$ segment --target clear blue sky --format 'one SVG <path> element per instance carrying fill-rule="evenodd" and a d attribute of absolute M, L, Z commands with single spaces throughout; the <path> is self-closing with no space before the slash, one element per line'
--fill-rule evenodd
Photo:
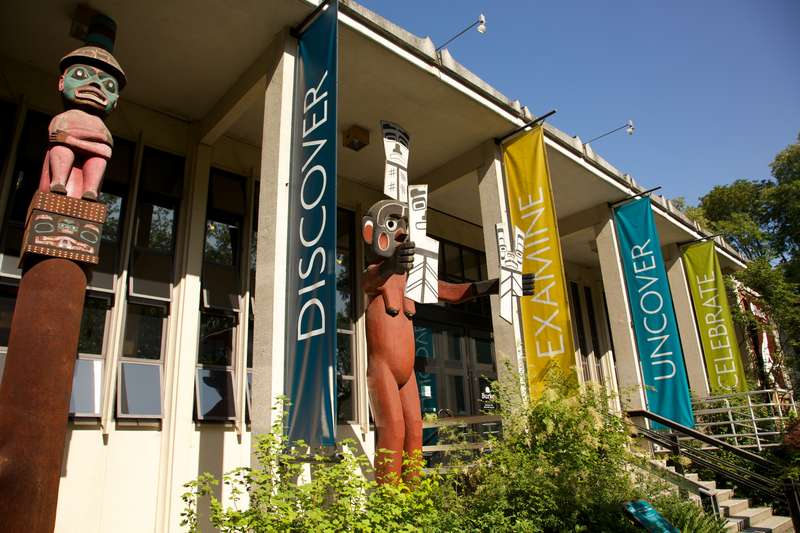
<path fill-rule="evenodd" d="M 438 46 L 483 13 L 487 16 L 487 31 L 483 36 L 472 30 L 447 47 L 457 60 L 508 97 L 519 100 L 537 115 L 557 107 L 558 113 L 549 121 L 567 133 L 580 136 L 584 141 L 633 119 L 637 130 L 631 138 L 622 131 L 592 144 L 596 151 L 622 171 L 632 174 L 639 183 L 649 187 L 662 185 L 665 197 L 685 196 L 691 204 L 715 185 L 741 178 L 766 178 L 774 155 L 797 138 L 800 128 L 800 0 L 617 0 L 613 1 L 361 0 L 363 5 L 419 36 L 430 36 Z"/>

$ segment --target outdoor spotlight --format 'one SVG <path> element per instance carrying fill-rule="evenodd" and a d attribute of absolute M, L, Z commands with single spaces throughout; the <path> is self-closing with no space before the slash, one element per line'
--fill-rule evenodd
<path fill-rule="evenodd" d="M 628 120 L 627 123 L 626 131 L 628 135 L 632 135 L 633 134 L 635 129 L 634 124 L 632 120 Z"/>
<path fill-rule="evenodd" d="M 359 151 L 369 144 L 369 131 L 366 129 L 357 125 L 353 125 L 345 131 L 343 141 L 344 146 L 355 151 Z"/>
<path fill-rule="evenodd" d="M 477 31 L 483 35 L 486 31 L 486 19 L 484 15 L 485 14 L 480 14 L 478 21 Z"/>

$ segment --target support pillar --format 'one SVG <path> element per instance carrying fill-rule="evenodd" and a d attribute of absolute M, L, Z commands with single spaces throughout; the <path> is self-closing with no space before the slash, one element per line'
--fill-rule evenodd
<path fill-rule="evenodd" d="M 632 319 L 629 305 L 613 216 L 609 208 L 607 220 L 595 226 L 596 242 L 609 317 L 609 322 L 613 343 L 617 377 L 623 409 L 646 409 L 647 405 L 632 323 Z"/>
<path fill-rule="evenodd" d="M 489 279 L 499 277 L 499 262 L 495 224 L 507 220 L 506 199 L 502 168 L 502 156 L 499 148 L 492 142 L 487 142 L 483 147 L 486 164 L 477 170 L 479 194 L 481 207 L 481 218 Z M 498 380 L 510 390 L 520 389 L 523 398 L 527 397 L 527 383 L 525 377 L 525 362 L 521 344 L 521 337 L 515 331 L 515 326 L 500 318 L 500 303 L 498 295 L 491 295 L 490 299 Z"/>
<path fill-rule="evenodd" d="M 256 261 L 253 345 L 252 424 L 253 436 L 269 432 L 276 414 L 271 410 L 284 391 L 284 364 L 286 309 L 286 275 L 288 220 L 288 193 L 291 169 L 294 84 L 297 43 L 295 39 L 285 34 L 281 56 L 272 72 L 268 72 L 264 111 Z M 255 458 L 251 454 L 251 462 L 255 465 Z"/>
<path fill-rule="evenodd" d="M 689 384 L 693 397 L 702 398 L 710 395 L 701 341 L 695 320 L 694 310 L 679 247 L 675 244 L 669 244 L 663 250 L 670 288 L 674 305 Z"/>

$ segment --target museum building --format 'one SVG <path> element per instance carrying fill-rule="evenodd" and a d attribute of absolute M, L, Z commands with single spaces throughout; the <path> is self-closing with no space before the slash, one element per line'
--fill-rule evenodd
<path fill-rule="evenodd" d="M 56 529 L 60 532 L 179 531 L 182 485 L 206 471 L 216 475 L 251 462 L 251 434 L 269 431 L 275 398 L 283 394 L 286 314 L 288 193 L 297 41 L 292 30 L 314 11 L 315 0 L 215 2 L 125 2 L 94 0 L 90 6 L 114 18 L 118 27 L 115 54 L 130 80 L 107 124 L 114 136 L 114 152 L 101 191 L 110 213 L 103 232 L 100 261 L 90 278 L 76 363 Z M 440 241 L 439 278 L 453 282 L 475 281 L 498 276 L 495 224 L 502 219 L 502 156 L 495 140 L 535 118 L 529 109 L 494 90 L 426 38 L 413 35 L 351 1 L 341 1 L 339 15 L 338 151 L 336 279 L 337 301 L 337 439 L 354 438 L 371 457 L 375 444 L 366 384 L 367 355 L 361 274 L 366 256 L 359 223 L 366 210 L 383 196 L 384 152 L 380 129 L 382 119 L 399 124 L 410 134 L 409 182 L 429 185 L 428 233 Z M 610 204 L 646 190 L 572 136 L 546 124 L 545 141 L 569 297 L 578 380 L 602 384 L 637 408 L 647 407 Z M 9 0 L 0 11 L 0 372 L 20 276 L 18 261 L 28 205 L 38 185 L 50 118 L 62 110 L 57 87 L 59 58 L 77 46 L 82 17 L 76 3 Z M 492 379 L 504 379 L 504 368 L 520 366 L 514 327 L 498 317 L 498 299 L 494 297 L 458 304 L 418 305 L 415 319 L 416 369 L 424 412 L 456 417 L 482 415 L 488 401 L 481 394 Z M 710 394 L 703 354 L 678 245 L 708 235 L 661 196 L 650 197 L 666 265 L 690 387 L 698 397 Z M 744 268 L 743 259 L 719 238 L 715 241 L 724 272 Z M 368 131 L 366 145 L 348 142 L 352 126 Z"/>

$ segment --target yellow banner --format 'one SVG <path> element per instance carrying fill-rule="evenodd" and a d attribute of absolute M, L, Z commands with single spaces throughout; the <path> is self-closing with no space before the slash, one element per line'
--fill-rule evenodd
<path fill-rule="evenodd" d="M 542 128 L 538 127 L 517 137 L 503 146 L 503 156 L 508 197 L 510 233 L 515 225 L 525 233 L 523 273 L 535 273 L 535 295 L 520 298 L 520 309 L 530 397 L 537 397 L 543 389 L 544 371 L 552 361 L 567 374 L 574 373 L 575 359 L 565 277 Z"/>

